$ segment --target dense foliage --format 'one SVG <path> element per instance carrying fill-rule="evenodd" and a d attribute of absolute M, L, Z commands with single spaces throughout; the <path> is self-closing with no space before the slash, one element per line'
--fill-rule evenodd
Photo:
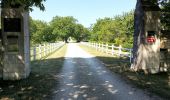
<path fill-rule="evenodd" d="M 57 16 L 54 17 L 51 22 L 47 23 L 42 21 L 36 20 L 31 19 L 30 22 L 31 22 L 31 26 L 30 31 L 31 31 L 32 43 L 52 42 L 56 41 L 57 40 L 64 40 L 66 43 L 69 37 L 74 37 L 77 41 L 88 40 L 105 43 L 113 43 L 116 45 L 121 45 L 125 47 L 131 48 L 132 46 L 133 41 L 134 25 L 134 11 L 129 11 L 131 12 L 124 13 L 121 15 L 116 16 L 112 18 L 110 18 L 98 19 L 96 23 L 95 23 L 88 29 L 83 26 L 84 25 L 78 24 L 78 20 L 70 16 L 65 17 Z M 170 29 L 170 0 L 158 0 L 162 11 L 161 18 L 162 25 L 163 29 Z M 157 0 L 153 0 L 153 2 L 158 3 Z M 41 2 L 46 0 L 40 0 Z M 11 0 L 6 0 L 9 1 Z"/>
<path fill-rule="evenodd" d="M 87 40 L 88 35 L 89 33 L 88 29 L 83 26 L 84 25 L 78 24 L 76 19 L 70 16 L 64 17 L 56 16 L 48 23 L 38 20 L 32 20 L 34 19 L 30 18 L 30 25 L 31 41 L 33 45 L 33 43 L 36 44 L 46 42 L 54 42 L 60 40 L 64 40 L 62 41 L 68 42 L 68 38 L 71 37 L 78 41 Z"/>
<path fill-rule="evenodd" d="M 164 29 L 169 30 L 170 30 L 170 0 L 160 0 L 161 12 L 162 12 L 161 21 L 162 24 Z"/>
<path fill-rule="evenodd" d="M 30 22 L 31 42 L 35 44 L 39 43 L 48 42 L 54 42 L 58 40 L 64 40 L 66 43 L 69 37 L 73 37 L 77 42 L 84 40 L 85 41 L 89 40 L 98 42 L 109 43 L 113 43 L 116 45 L 121 45 L 124 47 L 132 48 L 133 39 L 134 25 L 134 11 L 130 11 L 132 12 L 125 13 L 122 15 L 117 16 L 113 18 L 109 18 L 99 19 L 97 21 L 94 25 L 92 25 L 91 29 L 88 29 L 86 28 L 82 25 L 76 22 L 79 22 L 74 18 L 70 16 L 64 17 L 57 16 L 55 17 L 48 23 L 38 20 L 34 20 L 30 18 Z"/>
<path fill-rule="evenodd" d="M 124 47 L 132 47 L 133 39 L 133 35 L 132 37 L 134 30 L 134 11 L 130 11 L 132 12 L 125 13 L 122 15 L 117 16 L 113 18 L 109 18 L 99 19 L 98 18 L 97 23 L 95 23 L 92 27 L 91 37 L 91 41 L 96 41 L 106 43 L 114 43 L 116 45 L 122 45 Z"/>
<path fill-rule="evenodd" d="M 33 10 L 32 7 L 34 6 L 40 8 L 40 10 L 45 10 L 45 8 L 43 4 L 43 2 L 47 1 L 45 0 L 0 0 L 1 1 L 1 5 L 3 8 L 8 7 L 12 7 L 17 8 L 21 6 L 23 7 L 27 10 L 33 11 L 31 10 Z"/>

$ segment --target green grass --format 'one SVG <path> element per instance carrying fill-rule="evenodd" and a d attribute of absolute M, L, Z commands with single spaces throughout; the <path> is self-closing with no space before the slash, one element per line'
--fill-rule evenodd
<path fill-rule="evenodd" d="M 21 80 L 17 81 L 4 81 L 0 80 L 0 100 L 39 100 L 51 100 L 56 87 L 58 86 L 58 78 L 57 76 L 61 70 L 63 64 L 64 58 L 63 58 L 65 54 L 67 46 L 65 44 L 65 46 L 61 48 L 57 51 L 43 60 L 39 60 L 32 62 L 31 67 L 32 65 L 32 70 L 30 76 L 26 79 Z"/>
<path fill-rule="evenodd" d="M 127 81 L 127 83 L 132 84 L 136 86 L 145 90 L 147 90 L 154 94 L 158 95 L 163 98 L 168 99 L 170 98 L 170 72 L 164 73 L 162 73 L 151 75 L 152 74 L 146 75 L 142 72 L 131 72 L 130 69 L 130 63 L 129 63 L 127 58 L 123 58 L 113 57 L 112 55 L 104 53 L 97 51 L 94 49 L 80 44 L 79 46 L 85 50 L 86 51 L 95 56 L 104 63 L 106 67 L 112 71 L 112 72 L 117 73 L 121 75 L 123 79 Z"/>

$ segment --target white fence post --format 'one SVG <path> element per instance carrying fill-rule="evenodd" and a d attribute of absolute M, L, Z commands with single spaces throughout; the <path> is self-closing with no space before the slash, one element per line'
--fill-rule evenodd
<path fill-rule="evenodd" d="M 46 47 L 44 46 L 46 46 L 44 43 L 43 48 L 43 58 L 45 56 L 46 52 L 45 53 Z"/>
<path fill-rule="evenodd" d="M 56 50 L 60 47 L 64 45 L 64 43 L 49 43 L 45 44 L 40 45 L 42 44 L 40 44 L 37 46 L 32 47 L 30 50 L 31 53 L 30 58 L 32 60 L 42 59 L 44 57 Z"/>
<path fill-rule="evenodd" d="M 104 52 L 104 43 L 102 43 L 102 52 Z"/>
<path fill-rule="evenodd" d="M 107 44 L 105 44 L 105 51 L 107 54 Z"/>
<path fill-rule="evenodd" d="M 36 60 L 36 47 L 33 47 L 33 60 Z"/>
<path fill-rule="evenodd" d="M 133 54 L 132 53 L 133 49 L 123 48 L 122 47 L 120 44 L 119 47 L 114 46 L 114 45 L 113 43 L 110 47 L 109 44 L 98 43 L 94 43 L 90 42 L 91 43 L 87 43 L 90 45 L 86 45 L 93 48 L 102 52 L 110 53 L 110 51 L 112 55 L 116 54 L 117 55 L 120 57 L 122 56 L 126 56 L 126 58 L 128 53 L 128 57 L 131 59 L 129 59 L 130 63 L 132 62 Z M 125 52 L 121 51 L 124 50 L 125 50 Z M 115 49 L 116 47 L 116 51 Z"/>
<path fill-rule="evenodd" d="M 122 50 L 122 46 L 120 44 L 119 46 L 119 58 L 121 56 Z"/>
<path fill-rule="evenodd" d="M 106 53 L 109 53 L 109 46 L 110 45 L 106 44 Z"/>
<path fill-rule="evenodd" d="M 97 42 L 95 48 L 96 46 L 96 51 L 97 49 L 97 44 L 98 46 Z"/>
<path fill-rule="evenodd" d="M 50 43 L 50 54 L 52 51 L 52 43 Z"/>
<path fill-rule="evenodd" d="M 114 45 L 112 45 L 112 55 L 114 55 Z"/>
<path fill-rule="evenodd" d="M 42 53 L 41 46 L 40 44 L 38 48 L 39 48 L 39 59 L 43 58 L 42 57 Z"/>

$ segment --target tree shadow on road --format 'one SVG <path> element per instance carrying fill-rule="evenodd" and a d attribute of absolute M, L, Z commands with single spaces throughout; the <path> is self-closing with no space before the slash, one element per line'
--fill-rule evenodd
<path fill-rule="evenodd" d="M 51 100 L 55 94 L 56 89 L 59 85 L 59 75 L 63 67 L 64 61 L 65 58 L 61 57 L 59 58 L 47 59 L 34 61 L 31 65 L 32 67 L 32 71 L 30 75 L 27 79 L 25 79 L 18 81 L 4 81 L 0 80 L 0 99 L 4 99 L 8 100 L 13 99 L 20 100 L 18 99 L 35 100 L 40 100 L 44 99 L 47 100 Z M 170 93 L 169 95 L 170 89 L 170 74 L 168 73 L 152 75 L 145 75 L 141 72 L 142 73 L 138 73 L 130 72 L 129 69 L 130 65 L 127 60 L 129 59 L 109 57 L 97 56 L 97 57 L 101 62 L 108 69 L 114 73 L 117 73 L 122 76 L 123 79 L 127 80 L 127 82 L 131 84 L 132 83 L 141 88 L 143 88 L 155 93 L 156 93 L 165 98 L 170 98 Z M 83 58 L 87 60 L 91 60 L 91 58 Z M 93 96 L 92 94 L 86 93 L 87 94 L 91 95 L 92 98 Z M 85 84 L 80 84 L 80 87 L 84 85 Z M 83 73 L 86 74 L 90 74 L 88 73 Z M 80 57 L 79 60 L 81 59 Z M 83 69 L 82 72 L 84 71 Z"/>
<path fill-rule="evenodd" d="M 170 70 L 167 72 L 155 74 L 151 74 L 147 75 L 143 73 L 145 72 L 132 72 L 130 69 L 130 63 L 128 62 L 128 58 L 117 58 L 117 59 L 113 57 L 107 57 L 95 56 L 99 59 L 105 63 L 106 67 L 112 71 L 112 72 L 117 73 L 122 76 L 122 78 L 126 80 L 128 83 L 133 84 L 138 87 L 149 91 L 153 93 L 155 93 L 160 96 L 166 99 L 170 98 Z"/>
<path fill-rule="evenodd" d="M 65 59 L 64 57 L 60 57 L 60 58 L 47 59 L 34 61 L 31 63 L 31 70 L 32 70 L 29 77 L 27 79 L 23 79 L 18 81 L 6 81 L 1 79 L 0 82 L 0 99 L 4 99 L 9 100 L 13 99 L 20 100 L 41 100 L 43 99 L 48 100 L 46 99 L 51 100 L 55 94 L 55 92 L 59 84 L 59 75 L 63 67 L 64 59 Z M 83 59 L 89 60 L 92 58 L 85 58 Z M 80 86 L 83 86 L 85 84 L 80 84 Z M 94 95 L 89 94 L 92 96 Z M 84 73 L 87 74 L 89 73 Z M 90 93 L 85 93 L 88 94 Z"/>

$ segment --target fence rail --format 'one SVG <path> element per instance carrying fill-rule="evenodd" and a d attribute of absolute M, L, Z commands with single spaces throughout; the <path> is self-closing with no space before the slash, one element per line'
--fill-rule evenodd
<path fill-rule="evenodd" d="M 130 64 L 133 56 L 132 53 L 132 49 L 128 48 L 122 48 L 122 46 L 121 45 L 117 47 L 113 45 L 105 44 L 101 43 L 97 43 L 85 42 L 81 42 L 81 44 L 86 45 L 86 46 L 94 48 L 99 51 L 104 52 L 109 54 L 114 55 L 121 57 L 128 57 L 129 59 Z"/>
<path fill-rule="evenodd" d="M 41 44 L 37 46 L 31 47 L 30 52 L 30 59 L 33 60 L 41 59 L 45 57 L 51 53 L 55 51 L 59 48 L 63 46 L 65 43 L 64 42 L 61 42 L 57 43 L 53 43 Z"/>

